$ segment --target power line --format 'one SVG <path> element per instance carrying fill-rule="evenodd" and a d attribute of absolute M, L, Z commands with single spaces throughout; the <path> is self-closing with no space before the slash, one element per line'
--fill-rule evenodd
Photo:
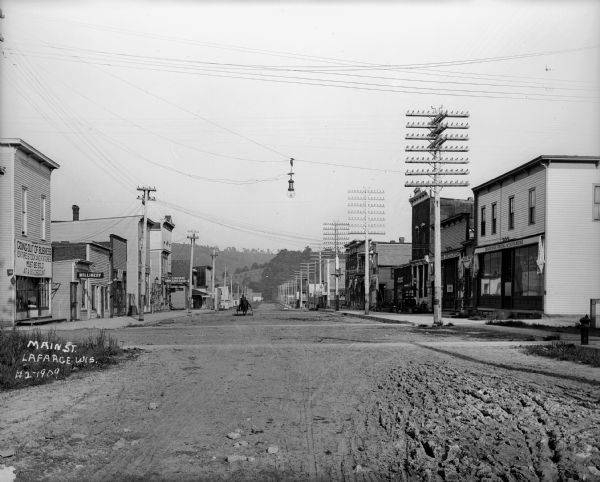
<path fill-rule="evenodd" d="M 248 52 L 271 56 L 301 59 L 310 59 L 331 64 L 339 64 L 343 68 L 384 69 L 394 69 L 421 68 L 425 66 L 439 66 L 467 64 L 500 61 L 575 52 L 599 48 L 599 45 L 592 45 L 537 52 L 532 52 L 500 56 L 476 58 L 414 64 L 377 64 L 370 62 L 362 62 L 351 60 L 320 56 L 307 55 L 284 51 L 253 48 L 228 44 L 222 44 L 214 42 L 199 41 L 194 39 L 187 39 L 179 37 L 155 34 L 114 27 L 109 27 L 86 22 L 82 22 L 36 14 L 28 14 L 28 17 L 34 16 L 52 20 L 76 24 L 95 29 L 115 32 L 135 36 L 195 45 L 206 47 Z"/>
<path fill-rule="evenodd" d="M 250 225 L 237 221 L 225 221 L 221 219 L 216 219 L 208 215 L 192 209 L 169 202 L 157 198 L 157 202 L 165 206 L 191 216 L 208 222 L 226 228 L 268 238 L 282 240 L 289 240 L 313 243 L 320 239 L 293 233 L 285 233 L 281 231 L 271 231 L 258 227 Z"/>
<path fill-rule="evenodd" d="M 59 60 L 74 61 L 97 65 L 97 64 L 118 67 L 185 74 L 270 82 L 345 88 L 353 88 L 359 90 L 368 90 L 403 93 L 461 96 L 491 98 L 501 98 L 539 100 L 583 101 L 597 98 L 553 93 L 515 92 L 496 90 L 456 89 L 440 87 L 424 87 L 344 80 L 263 73 L 252 71 L 236 71 L 229 67 L 219 68 L 214 67 L 194 68 L 183 66 L 169 65 L 159 69 L 160 64 L 151 61 L 137 62 L 130 62 L 117 59 L 110 60 L 83 58 L 77 55 L 55 56 L 40 54 L 30 54 Z M 363 76 L 356 74 L 341 74 L 333 72 L 317 71 L 303 71 L 307 73 L 323 73 L 335 75 L 344 75 L 350 77 L 375 78 L 391 80 L 401 80 L 393 78 L 378 76 Z M 464 83 L 464 85 L 503 86 L 510 86 L 506 84 Z M 547 90 L 547 87 L 515 86 L 522 88 L 531 89 L 535 88 Z M 231 132 L 250 140 L 245 136 L 225 128 Z M 400 79 L 404 81 L 417 82 L 412 79 Z M 566 89 L 562 90 L 586 90 L 584 89 Z M 378 69 L 382 70 L 395 70 L 393 69 Z M 159 97 L 164 102 L 165 98 Z M 223 126 L 215 124 L 223 129 Z M 209 122 L 213 122 L 201 117 Z M 270 150 L 273 148 L 265 147 Z"/>

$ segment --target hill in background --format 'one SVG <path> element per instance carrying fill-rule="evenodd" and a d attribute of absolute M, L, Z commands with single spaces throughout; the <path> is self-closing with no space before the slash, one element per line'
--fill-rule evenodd
<path fill-rule="evenodd" d="M 311 261 L 312 250 L 308 247 L 301 251 L 280 250 L 277 254 L 267 251 L 252 249 L 244 249 L 240 251 L 232 247 L 217 252 L 218 256 L 215 263 L 216 283 L 223 284 L 225 267 L 227 267 L 227 286 L 233 281 L 233 288 L 236 293 L 238 285 L 248 287 L 257 292 L 261 292 L 265 300 L 278 301 L 278 286 L 293 278 L 293 273 L 299 269 L 301 263 Z M 174 243 L 172 249 L 172 259 L 175 264 L 189 266 L 190 248 L 189 244 Z M 194 266 L 212 265 L 211 253 L 214 247 L 196 245 L 194 249 Z"/>
<path fill-rule="evenodd" d="M 256 283 L 261 279 L 262 269 L 268 262 L 276 256 L 274 252 L 254 249 L 246 249 L 238 250 L 234 247 L 229 247 L 222 250 L 215 248 L 218 255 L 215 262 L 216 283 L 223 283 L 225 269 L 227 270 L 228 286 L 230 283 L 229 278 L 233 275 L 234 283 L 239 283 L 247 286 L 251 282 Z M 173 243 L 172 248 L 172 258 L 173 264 L 189 266 L 190 254 L 190 244 Z M 211 256 L 214 247 L 199 245 L 195 245 L 194 250 L 194 257 L 193 266 L 200 266 L 205 265 L 212 266 L 212 260 Z"/>

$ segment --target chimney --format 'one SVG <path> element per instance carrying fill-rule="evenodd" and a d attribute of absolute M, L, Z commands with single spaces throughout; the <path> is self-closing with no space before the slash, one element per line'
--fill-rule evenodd
<path fill-rule="evenodd" d="M 73 221 L 79 221 L 79 206 L 77 205 L 72 205 L 73 219 Z"/>
<path fill-rule="evenodd" d="M 399 242 L 400 244 L 404 244 L 405 242 L 405 237 L 399 237 Z"/>

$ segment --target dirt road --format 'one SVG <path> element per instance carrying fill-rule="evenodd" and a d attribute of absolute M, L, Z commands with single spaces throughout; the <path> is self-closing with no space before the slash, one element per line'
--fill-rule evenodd
<path fill-rule="evenodd" d="M 229 313 L 207 314 L 146 327 L 132 327 L 111 332 L 125 345 L 142 346 L 141 356 L 106 371 L 80 374 L 67 380 L 0 395 L 3 429 L 0 435 L 0 447 L 14 447 L 17 454 L 0 462 L 15 467 L 19 480 L 166 480 L 569 480 L 600 480 L 600 385 L 550 375 L 503 369 L 443 353 L 422 345 L 440 337 L 449 345 L 465 341 L 453 331 L 428 334 L 405 325 L 389 325 L 342 317 L 331 313 L 282 311 L 265 304 L 251 317 L 234 317 Z M 70 331 L 66 336 L 74 340 L 85 334 Z M 518 354 L 518 348 L 506 348 L 507 357 Z"/>

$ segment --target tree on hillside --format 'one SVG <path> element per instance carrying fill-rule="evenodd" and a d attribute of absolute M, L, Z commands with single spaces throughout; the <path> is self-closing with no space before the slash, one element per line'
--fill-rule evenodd
<path fill-rule="evenodd" d="M 263 270 L 261 283 L 263 296 L 265 299 L 276 300 L 278 295 L 278 286 L 284 283 L 293 277 L 294 271 L 298 270 L 300 263 L 310 261 L 313 251 L 308 246 L 302 251 L 296 251 L 280 250 L 277 254 L 271 261 L 267 263 Z"/>

